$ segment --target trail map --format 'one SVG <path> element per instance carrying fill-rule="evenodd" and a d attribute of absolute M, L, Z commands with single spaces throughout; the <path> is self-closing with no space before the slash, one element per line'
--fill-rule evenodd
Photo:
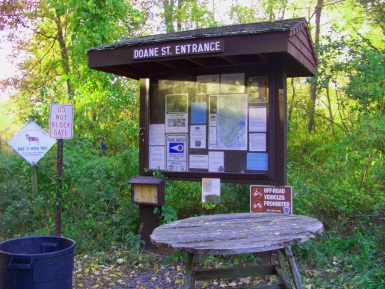
<path fill-rule="evenodd" d="M 210 135 L 210 139 L 216 140 L 210 144 L 210 149 L 235 150 L 247 150 L 247 123 L 248 97 L 244 94 L 239 95 L 235 94 L 230 95 L 224 95 L 212 96 L 214 101 L 216 97 L 216 130 L 209 130 L 216 135 Z"/>

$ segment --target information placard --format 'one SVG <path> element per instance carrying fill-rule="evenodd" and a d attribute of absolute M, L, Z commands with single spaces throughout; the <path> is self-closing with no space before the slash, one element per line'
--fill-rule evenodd
<path fill-rule="evenodd" d="M 50 137 L 57 139 L 73 139 L 73 106 L 68 104 L 51 104 L 50 109 L 50 120 L 49 124 L 50 132 Z"/>
<path fill-rule="evenodd" d="M 56 140 L 49 137 L 48 133 L 34 121 L 31 120 L 15 135 L 9 140 L 8 144 L 21 156 L 29 163 L 32 165 L 36 165 L 37 163 L 45 154 L 56 142 Z"/>
<path fill-rule="evenodd" d="M 187 135 L 167 135 L 166 139 L 167 145 L 167 170 L 169 171 L 184 172 L 188 170 L 187 161 L 187 148 L 188 140 Z"/>
<path fill-rule="evenodd" d="M 293 213 L 292 196 L 292 188 L 288 186 L 276 187 L 268 186 L 264 186 L 250 185 L 250 212 L 269 212 L 290 214 Z"/>

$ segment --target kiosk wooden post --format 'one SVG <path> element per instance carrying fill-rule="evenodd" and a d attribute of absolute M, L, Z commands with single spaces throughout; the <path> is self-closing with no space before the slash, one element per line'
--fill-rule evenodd
<path fill-rule="evenodd" d="M 165 202 L 165 183 L 164 179 L 148 176 L 139 176 L 132 179 L 129 183 L 131 186 L 131 199 L 132 203 L 139 205 L 139 217 L 140 235 L 143 242 L 143 247 L 146 249 L 154 249 L 155 247 L 152 243 L 150 237 L 154 229 L 160 225 L 159 215 L 154 212 L 155 207 L 161 207 Z"/>

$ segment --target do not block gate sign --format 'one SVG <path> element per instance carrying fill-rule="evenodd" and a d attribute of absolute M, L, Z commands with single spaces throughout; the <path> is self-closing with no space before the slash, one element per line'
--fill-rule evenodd
<path fill-rule="evenodd" d="M 73 106 L 66 104 L 51 104 L 50 109 L 50 121 L 49 125 L 50 131 L 50 137 L 58 139 L 72 139 L 73 135 Z"/>

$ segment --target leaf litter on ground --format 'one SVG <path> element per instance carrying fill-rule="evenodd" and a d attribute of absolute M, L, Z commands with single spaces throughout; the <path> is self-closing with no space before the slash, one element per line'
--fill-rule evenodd
<path fill-rule="evenodd" d="M 118 258 L 113 262 L 105 262 L 101 264 L 97 257 L 80 256 L 75 258 L 73 278 L 73 289 L 91 289 L 95 288 L 104 289 L 179 289 L 183 287 L 184 281 L 185 268 L 183 262 L 172 262 L 172 264 L 162 265 L 162 257 L 158 258 L 153 264 L 138 261 L 130 262 L 122 258 Z M 243 285 L 246 286 L 262 284 L 274 283 L 278 281 L 272 277 L 257 278 L 247 277 L 249 278 L 229 279 L 206 281 L 197 281 L 194 288 L 204 289 L 227 288 L 232 288 Z"/>

